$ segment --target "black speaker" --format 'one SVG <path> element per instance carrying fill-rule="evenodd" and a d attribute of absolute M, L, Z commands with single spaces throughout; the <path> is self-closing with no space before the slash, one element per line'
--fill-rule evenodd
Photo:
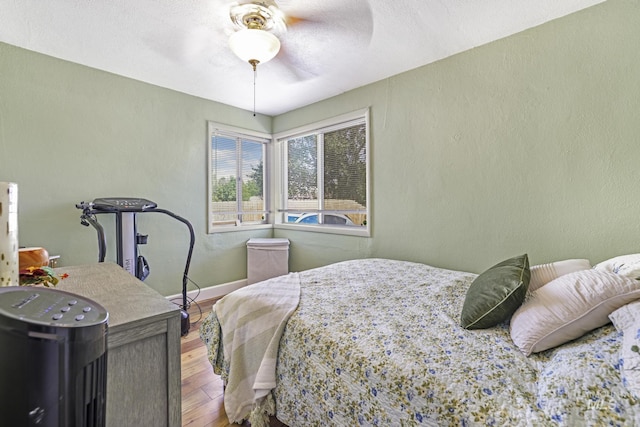
<path fill-rule="evenodd" d="M 95 302 L 71 293 L 42 287 L 0 287 L 0 402 L 0 419 L 3 425 L 11 426 L 66 427 L 103 427 L 105 423 L 107 357 L 107 311 Z"/>

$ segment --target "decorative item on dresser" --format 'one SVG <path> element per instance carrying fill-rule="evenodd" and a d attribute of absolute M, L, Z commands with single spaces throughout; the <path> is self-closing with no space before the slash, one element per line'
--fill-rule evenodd
<path fill-rule="evenodd" d="M 48 252 L 45 248 L 41 247 L 23 247 L 19 249 L 19 267 L 21 271 L 29 267 L 34 267 L 49 266 L 49 256 Z"/>
<path fill-rule="evenodd" d="M 58 276 L 50 265 L 50 258 L 47 250 L 41 247 L 28 247 L 19 249 L 19 282 L 20 286 L 38 285 L 42 285 L 46 287 L 56 286 L 61 279 L 65 279 L 67 275 Z"/>
<path fill-rule="evenodd" d="M 0 286 L 17 286 L 19 283 L 18 258 L 18 188 L 16 183 L 6 182 L 0 182 Z"/>

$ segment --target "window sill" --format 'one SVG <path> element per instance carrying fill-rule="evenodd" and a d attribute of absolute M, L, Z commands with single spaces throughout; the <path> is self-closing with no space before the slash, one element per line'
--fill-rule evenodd
<path fill-rule="evenodd" d="M 248 225 L 227 225 L 211 226 L 209 229 L 207 234 L 214 234 L 232 232 L 240 232 L 247 231 L 273 228 L 272 224 L 250 224 Z"/>
<path fill-rule="evenodd" d="M 310 232 L 314 232 L 328 234 L 334 234 L 363 237 L 370 237 L 370 231 L 368 227 L 332 226 L 324 226 L 300 224 L 275 224 L 273 228 L 288 230 Z"/>

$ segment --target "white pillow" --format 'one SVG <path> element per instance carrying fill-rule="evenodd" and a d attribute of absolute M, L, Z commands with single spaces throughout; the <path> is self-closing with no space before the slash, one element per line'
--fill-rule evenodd
<path fill-rule="evenodd" d="M 609 322 L 608 315 L 621 306 L 640 298 L 640 281 L 608 272 L 591 269 L 571 273 L 561 276 L 535 291 L 512 316 L 510 326 L 512 340 L 526 356 L 548 349 L 580 337 L 584 334 Z"/>
<path fill-rule="evenodd" d="M 592 267 L 588 259 L 571 259 L 544 264 L 535 265 L 530 267 L 531 277 L 528 290 L 532 292 L 559 277 L 566 274 L 578 271 L 591 269 Z"/>
<path fill-rule="evenodd" d="M 597 264 L 594 268 L 598 270 L 611 272 L 635 279 L 640 277 L 640 254 L 630 254 L 616 257 L 610 259 Z"/>
<path fill-rule="evenodd" d="M 624 386 L 637 398 L 640 398 L 640 301 L 636 301 L 623 306 L 612 313 L 609 317 L 618 331 L 623 334 L 622 345 L 620 352 L 621 371 Z"/>

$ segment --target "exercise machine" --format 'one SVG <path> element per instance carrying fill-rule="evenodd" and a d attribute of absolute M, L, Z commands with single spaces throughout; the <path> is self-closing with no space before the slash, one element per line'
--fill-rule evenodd
<path fill-rule="evenodd" d="M 88 203 L 83 201 L 75 206 L 82 211 L 81 217 L 81 224 L 85 226 L 93 226 L 97 232 L 98 242 L 98 262 L 105 262 L 107 245 L 104 229 L 97 219 L 97 215 L 104 214 L 114 214 L 116 231 L 116 259 L 118 264 L 131 274 L 141 280 L 145 280 L 150 273 L 150 268 L 145 258 L 138 253 L 138 245 L 147 244 L 148 236 L 137 232 L 136 215 L 143 213 L 161 213 L 181 222 L 188 227 L 190 235 L 190 242 L 183 275 L 182 288 L 181 323 L 181 336 L 188 334 L 190 326 L 189 320 L 187 295 L 188 275 L 195 239 L 194 231 L 190 222 L 170 211 L 158 208 L 156 203 L 142 198 L 112 197 L 110 198 L 98 198 Z"/>

